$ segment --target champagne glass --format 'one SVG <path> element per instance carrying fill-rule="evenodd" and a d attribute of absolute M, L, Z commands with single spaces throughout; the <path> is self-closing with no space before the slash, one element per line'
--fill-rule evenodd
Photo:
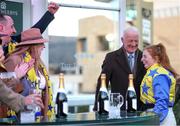
<path fill-rule="evenodd" d="M 0 79 L 3 80 L 4 84 L 5 82 L 6 84 L 9 88 L 15 88 L 16 84 L 17 84 L 16 81 L 13 80 L 17 77 L 16 76 L 15 72 L 0 72 Z"/>
<path fill-rule="evenodd" d="M 16 78 L 16 76 L 15 72 L 0 72 L 0 78 L 3 79 L 7 79 Z"/>

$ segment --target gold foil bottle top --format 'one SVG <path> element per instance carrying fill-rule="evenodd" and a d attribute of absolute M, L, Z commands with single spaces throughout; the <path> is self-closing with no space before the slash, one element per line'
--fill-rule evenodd
<path fill-rule="evenodd" d="M 101 76 L 101 87 L 105 87 L 106 89 L 106 74 L 102 73 Z"/>
<path fill-rule="evenodd" d="M 134 87 L 133 80 L 133 74 L 129 74 L 129 87 Z"/>
<path fill-rule="evenodd" d="M 62 73 L 60 73 L 59 76 L 60 78 L 64 78 L 64 74 Z"/>
<path fill-rule="evenodd" d="M 105 79 L 106 78 L 106 74 L 102 73 L 101 75 L 101 79 Z"/>
<path fill-rule="evenodd" d="M 133 74 L 129 74 L 129 79 L 132 79 L 133 81 Z"/>
<path fill-rule="evenodd" d="M 59 75 L 59 87 L 60 89 L 64 89 L 64 75 L 65 74 L 61 73 Z"/>

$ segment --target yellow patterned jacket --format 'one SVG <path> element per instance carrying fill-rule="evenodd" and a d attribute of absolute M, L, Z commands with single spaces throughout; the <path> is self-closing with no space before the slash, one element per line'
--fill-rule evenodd
<path fill-rule="evenodd" d="M 175 91 L 176 81 L 174 77 L 171 72 L 170 72 L 164 68 L 159 64 L 153 64 L 149 69 L 148 67 L 147 72 L 142 81 L 140 88 L 141 98 L 140 96 L 141 101 L 145 104 L 154 104 L 154 106 L 153 111 L 158 114 L 160 115 L 160 121 L 163 121 L 166 116 L 167 116 L 168 112 L 168 107 L 172 107 L 174 103 L 175 99 Z"/>

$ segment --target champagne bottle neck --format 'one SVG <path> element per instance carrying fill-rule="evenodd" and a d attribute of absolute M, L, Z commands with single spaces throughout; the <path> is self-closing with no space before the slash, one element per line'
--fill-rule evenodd
<path fill-rule="evenodd" d="M 64 78 L 60 78 L 59 87 L 60 89 L 64 89 Z"/>
<path fill-rule="evenodd" d="M 129 87 L 133 87 L 134 89 L 133 80 L 134 79 L 129 79 Z"/>
<path fill-rule="evenodd" d="M 102 79 L 101 82 L 101 88 L 106 88 L 106 84 L 105 79 Z"/>

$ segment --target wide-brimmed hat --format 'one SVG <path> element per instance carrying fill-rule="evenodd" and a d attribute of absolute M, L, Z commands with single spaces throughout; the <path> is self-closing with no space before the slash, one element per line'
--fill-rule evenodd
<path fill-rule="evenodd" d="M 25 31 L 24 30 L 21 34 L 21 42 L 16 45 L 18 48 L 18 46 L 31 45 L 44 43 L 48 41 L 49 40 L 47 40 L 43 38 L 41 33 L 40 30 L 41 29 L 36 28 L 32 28 L 30 29 L 29 29 Z"/>

